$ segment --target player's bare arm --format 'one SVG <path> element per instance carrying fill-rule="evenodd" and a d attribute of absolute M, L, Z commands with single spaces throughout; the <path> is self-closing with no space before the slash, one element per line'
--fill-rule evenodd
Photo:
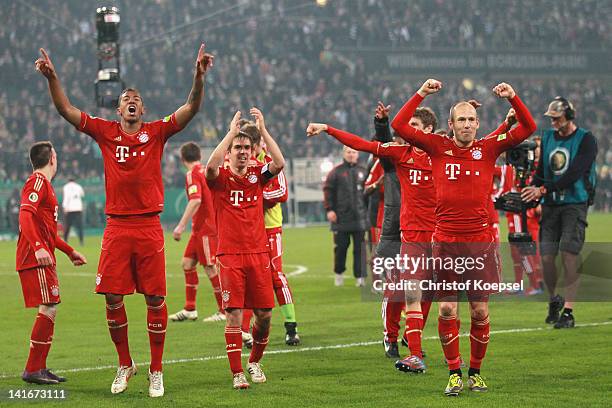
<path fill-rule="evenodd" d="M 258 108 L 254 107 L 250 109 L 250 113 L 254 118 L 257 126 L 267 147 L 269 153 L 272 160 L 269 165 L 268 169 L 272 175 L 276 175 L 281 172 L 285 165 L 285 161 L 281 151 L 278 145 L 274 140 L 268 131 L 265 125 L 265 121 L 263 113 Z"/>
<path fill-rule="evenodd" d="M 62 87 L 54 66 L 47 52 L 42 47 L 40 50 L 41 55 L 35 62 L 35 68 L 47 79 L 50 95 L 55 107 L 60 115 L 75 127 L 79 126 L 81 119 L 81 111 L 71 104 Z"/>
<path fill-rule="evenodd" d="M 205 44 L 201 44 L 195 64 L 195 69 L 192 88 L 185 104 L 180 107 L 175 113 L 176 120 L 179 126 L 183 127 L 187 125 L 199 111 L 204 94 L 204 77 L 208 70 L 213 67 L 214 56 L 205 52 Z"/>
<path fill-rule="evenodd" d="M 190 199 L 181 218 L 179 222 L 173 231 L 173 237 L 175 241 L 180 241 L 181 235 L 185 230 L 188 222 L 192 219 L 193 215 L 197 212 L 201 204 L 201 199 L 197 198 L 193 198 L 195 199 Z"/>
<path fill-rule="evenodd" d="M 212 180 L 218 177 L 219 173 L 219 169 L 223 164 L 226 153 L 230 147 L 233 139 L 240 132 L 239 123 L 241 116 L 241 112 L 237 111 L 233 117 L 228 132 L 212 153 L 207 163 L 205 175 L 206 179 Z"/>

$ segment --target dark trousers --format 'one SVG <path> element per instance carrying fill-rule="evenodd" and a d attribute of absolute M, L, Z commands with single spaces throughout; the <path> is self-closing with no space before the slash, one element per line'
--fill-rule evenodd
<path fill-rule="evenodd" d="M 81 245 L 83 245 L 83 229 L 82 216 L 82 212 L 78 211 L 70 212 L 65 213 L 66 216 L 64 234 L 64 241 L 68 242 L 68 238 L 70 230 L 73 225 L 76 227 L 79 239 Z"/>
<path fill-rule="evenodd" d="M 365 231 L 353 231 L 349 232 L 343 231 L 333 231 L 334 241 L 334 272 L 337 274 L 342 274 L 346 269 L 346 263 L 347 251 L 350 244 L 351 235 L 353 240 L 353 273 L 356 278 L 367 276 L 366 263 L 366 252 Z"/>

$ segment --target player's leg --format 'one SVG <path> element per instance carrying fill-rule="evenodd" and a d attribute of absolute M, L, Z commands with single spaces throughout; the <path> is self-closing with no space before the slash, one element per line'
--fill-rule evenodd
<path fill-rule="evenodd" d="M 366 261 L 366 254 L 365 231 L 355 231 L 351 233 L 353 241 L 353 273 L 356 280 L 356 286 L 361 287 L 365 287 L 365 280 L 367 276 Z"/>
<path fill-rule="evenodd" d="M 119 295 L 107 293 L 105 294 L 106 308 L 106 317 L 110 335 L 116 349 L 119 360 L 119 366 L 114 380 L 111 386 L 111 392 L 114 394 L 120 393 L 126 390 L 131 377 L 136 374 L 137 370 L 136 366 L 131 357 L 129 348 L 128 335 L 128 321 L 123 299 L 123 295 Z"/>
<path fill-rule="evenodd" d="M 196 269 L 197 263 L 197 259 L 190 257 L 194 255 L 185 256 L 189 253 L 187 248 L 184 256 L 181 263 L 185 278 L 185 301 L 184 308 L 168 317 L 172 321 L 181 321 L 190 320 L 195 321 L 199 317 L 196 309 L 196 301 L 197 289 L 199 282 L 198 274 Z"/>
<path fill-rule="evenodd" d="M 204 322 L 225 321 L 225 312 L 222 306 L 222 301 L 220 281 L 216 262 L 217 236 L 205 236 L 200 237 L 201 244 L 199 248 L 201 252 L 199 256 L 201 263 L 204 267 L 205 272 L 211 284 L 217 305 L 217 311 L 210 316 L 203 319 Z"/>
<path fill-rule="evenodd" d="M 413 286 L 405 291 L 406 311 L 406 327 L 404 337 L 407 341 L 410 352 L 410 355 L 402 360 L 396 362 L 395 366 L 399 371 L 419 373 L 425 372 L 426 367 L 423 361 L 423 355 L 421 345 L 423 322 L 423 315 L 421 309 L 421 292 L 418 286 L 419 280 L 411 280 L 410 282 Z"/>
<path fill-rule="evenodd" d="M 37 308 L 38 312 L 32 328 L 28 360 L 22 376 L 23 380 L 30 383 L 43 384 L 55 384 L 64 379 L 53 374 L 46 369 L 46 360 L 52 341 L 56 311 L 56 305 L 60 302 L 59 285 L 54 267 L 48 266 L 19 271 L 19 276 L 24 298 L 25 306 L 29 308 Z"/>
<path fill-rule="evenodd" d="M 151 359 L 148 376 L 150 385 L 148 394 L 152 397 L 160 397 L 164 395 L 164 391 L 162 367 L 162 362 L 168 318 L 167 308 L 164 296 L 149 295 L 145 295 L 145 299 L 147 306 L 147 329 L 149 338 Z"/>
<path fill-rule="evenodd" d="M 239 308 L 225 308 L 226 318 L 225 336 L 226 344 L 226 350 L 233 378 L 233 387 L 236 389 L 241 389 L 248 388 L 249 384 L 246 379 L 242 365 L 241 357 L 242 355 L 242 333 L 240 328 L 243 317 L 242 315 L 243 311 Z"/>
<path fill-rule="evenodd" d="M 242 309 L 242 323 L 241 321 L 242 340 L 243 346 L 248 347 L 246 348 L 251 349 L 253 345 L 253 337 L 251 333 L 251 323 L 253 316 L 253 309 Z"/>
<path fill-rule="evenodd" d="M 22 378 L 25 382 L 40 384 L 54 384 L 65 381 L 65 378 L 56 376 L 47 370 L 46 365 L 46 361 L 52 341 L 54 330 L 56 311 L 56 304 L 41 304 L 38 308 L 38 312 L 31 333 L 29 354 L 25 369 Z"/>
<path fill-rule="evenodd" d="M 470 301 L 471 326 L 470 331 L 470 362 L 468 375 L 470 379 L 468 383 L 470 390 L 480 392 L 486 392 L 488 387 L 480 375 L 480 370 L 482 362 L 485 356 L 490 336 L 490 327 L 489 318 L 488 301 L 485 300 L 481 301 Z"/>
<path fill-rule="evenodd" d="M 348 247 L 350 243 L 350 233 L 343 231 L 333 231 L 334 247 L 334 264 L 335 282 L 335 286 L 342 286 L 344 283 L 344 278 L 343 274 L 346 269 L 346 258 Z"/>
<path fill-rule="evenodd" d="M 285 343 L 291 346 L 300 344 L 300 339 L 297 333 L 297 323 L 295 315 L 295 310 L 292 292 L 282 268 L 282 256 L 283 252 L 282 241 L 282 233 L 280 228 L 266 229 L 270 247 L 271 273 L 275 294 L 284 319 L 284 325 L 286 330 Z"/>
<path fill-rule="evenodd" d="M 443 351 L 449 370 L 449 380 L 445 391 L 445 395 L 450 396 L 457 396 L 463 389 L 461 365 L 461 359 L 459 349 L 459 335 L 457 323 L 457 306 L 456 295 L 442 299 L 439 303 L 439 308 L 438 331 Z"/>
<path fill-rule="evenodd" d="M 249 358 L 248 370 L 251 376 L 252 381 L 256 383 L 261 383 L 266 382 L 266 377 L 261 368 L 259 363 L 261 359 L 269 341 L 269 336 L 271 316 L 271 309 L 258 309 L 253 309 L 255 320 L 253 327 L 253 346 Z"/>
<path fill-rule="evenodd" d="M 238 389 L 248 388 L 249 385 L 244 374 L 241 360 L 242 346 L 242 335 L 241 326 L 243 318 L 243 309 L 245 306 L 245 301 L 246 281 L 247 277 L 244 266 L 244 255 L 236 255 L 231 254 L 218 256 L 217 259 L 222 295 L 223 306 L 226 314 L 225 337 L 227 355 L 233 377 L 233 388 Z"/>

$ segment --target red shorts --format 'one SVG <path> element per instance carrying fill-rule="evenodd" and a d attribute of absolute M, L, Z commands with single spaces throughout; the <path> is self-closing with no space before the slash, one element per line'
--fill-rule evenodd
<path fill-rule="evenodd" d="M 446 287 L 440 288 L 436 287 L 436 298 L 441 299 L 457 296 L 458 291 L 449 286 L 457 283 L 466 285 L 465 290 L 469 301 L 485 301 L 490 294 L 499 292 L 499 284 L 501 280 L 501 265 L 495 239 L 490 229 L 479 234 L 467 236 L 447 235 L 436 231 L 432 237 L 433 244 L 432 255 L 437 262 L 434 262 L 434 280 L 436 284 L 444 283 Z"/>
<path fill-rule="evenodd" d="M 55 266 L 42 266 L 39 267 L 18 271 L 26 308 L 37 307 L 42 304 L 56 304 L 61 302 L 59 291 L 59 284 L 56 271 Z"/>
<path fill-rule="evenodd" d="M 249 254 L 225 254 L 217 256 L 217 264 L 219 268 L 223 309 L 237 308 L 248 309 L 270 309 L 274 307 L 274 294 L 271 276 L 270 256 L 268 252 Z"/>
<path fill-rule="evenodd" d="M 283 252 L 282 243 L 282 227 L 266 229 L 270 249 L 271 271 L 273 285 L 277 298 L 278 302 L 280 306 L 287 304 L 293 303 L 292 294 L 285 275 L 282 270 L 282 256 Z"/>
<path fill-rule="evenodd" d="M 215 256 L 217 247 L 217 236 L 197 235 L 192 233 L 184 253 L 183 257 L 197 260 L 202 265 L 207 266 L 211 266 L 215 264 L 216 260 Z"/>
<path fill-rule="evenodd" d="M 96 277 L 96 293 L 106 293 L 122 295 L 131 294 L 135 291 L 147 295 L 166 296 L 165 256 L 164 251 L 164 236 L 158 215 L 154 216 L 109 217 L 103 238 L 98 273 Z"/>
<path fill-rule="evenodd" d="M 432 254 L 432 231 L 401 231 L 401 238 L 402 242 L 401 246 L 400 255 L 403 259 L 404 255 L 410 258 L 421 259 L 415 268 L 413 263 L 409 263 L 410 268 L 402 270 L 401 275 L 402 279 L 407 280 L 431 280 L 433 276 L 433 270 L 427 267 L 427 258 L 430 258 Z"/>

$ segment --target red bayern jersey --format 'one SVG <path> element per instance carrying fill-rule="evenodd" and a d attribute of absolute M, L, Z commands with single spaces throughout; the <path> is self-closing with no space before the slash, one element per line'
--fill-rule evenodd
<path fill-rule="evenodd" d="M 427 153 L 410 145 L 401 145 L 390 143 L 380 144 L 376 154 L 381 157 L 390 159 L 395 165 L 397 174 L 401 189 L 402 204 L 400 211 L 400 230 L 405 231 L 433 231 L 435 226 L 436 193 L 432 175 L 431 161 Z"/>
<path fill-rule="evenodd" d="M 368 141 L 347 132 L 328 126 L 327 132 L 344 144 L 354 149 L 369 152 L 381 158 L 390 159 L 395 165 L 397 174 L 401 189 L 400 230 L 405 231 L 411 230 L 420 231 L 433 231 L 435 226 L 436 193 L 432 175 L 431 161 L 427 153 L 410 145 L 401 145 L 393 143 L 381 143 L 377 141 Z"/>
<path fill-rule="evenodd" d="M 174 134 L 181 130 L 173 114 L 155 122 L 143 122 L 139 131 L 131 134 L 124 132 L 119 122 L 106 120 L 88 115 L 82 111 L 80 124 L 77 129 L 91 136 L 97 143 L 101 150 L 103 159 L 105 176 L 106 206 L 105 212 L 109 215 L 135 215 L 162 212 L 164 203 L 163 184 L 161 174 L 161 159 L 166 141 Z"/>
<path fill-rule="evenodd" d="M 491 189 L 496 159 L 503 152 L 525 140 L 536 128 L 533 118 L 518 96 L 513 97 L 510 101 L 516 112 L 519 126 L 498 136 L 475 140 L 471 146 L 464 148 L 457 146 L 453 140 L 436 134 L 427 134 L 409 125 L 408 122 L 423 99 L 417 92 L 403 107 L 391 124 L 401 137 L 410 143 L 426 151 L 431 158 L 433 175 L 436 185 L 436 230 L 448 235 L 476 235 L 486 230 L 489 226 L 489 214 L 487 210 Z"/>
<path fill-rule="evenodd" d="M 192 221 L 192 233 L 199 235 L 213 236 L 217 235 L 215 216 L 212 199 L 212 195 L 207 184 L 205 176 L 205 167 L 198 163 L 186 174 L 186 182 L 185 187 L 188 200 L 196 199 L 200 199 L 201 203 L 197 211 L 193 216 Z"/>
<path fill-rule="evenodd" d="M 56 246 L 58 207 L 58 202 L 50 182 L 42 173 L 34 172 L 27 180 L 22 190 L 20 212 L 27 212 L 31 214 L 31 221 L 29 225 L 20 225 L 20 231 L 18 239 L 16 257 L 16 271 L 33 268 L 39 266 L 34 254 L 38 249 L 45 248 L 55 261 L 54 251 Z M 20 216 L 20 221 L 27 217 Z"/>
<path fill-rule="evenodd" d="M 244 176 L 235 175 L 229 168 L 219 167 L 219 174 L 215 179 L 207 180 L 211 192 L 213 196 L 213 206 L 215 210 L 217 226 L 218 242 L 217 255 L 230 254 L 260 253 L 269 251 L 267 237 L 264 224 L 263 191 L 269 180 L 264 173 L 268 170 L 268 164 L 263 165 L 249 165 Z"/>

